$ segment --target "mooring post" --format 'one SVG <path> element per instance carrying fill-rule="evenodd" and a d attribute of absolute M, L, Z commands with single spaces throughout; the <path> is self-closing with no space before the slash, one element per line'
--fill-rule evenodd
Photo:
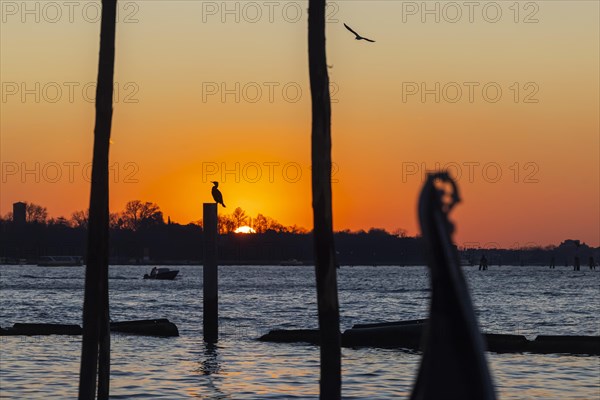
<path fill-rule="evenodd" d="M 203 281 L 203 323 L 204 341 L 208 343 L 216 343 L 218 340 L 218 278 L 217 255 L 217 203 L 203 203 L 203 224 L 204 246 Z"/>

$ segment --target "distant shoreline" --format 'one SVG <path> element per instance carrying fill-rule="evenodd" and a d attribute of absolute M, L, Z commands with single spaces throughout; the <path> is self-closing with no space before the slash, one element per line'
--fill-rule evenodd
<path fill-rule="evenodd" d="M 162 224 L 136 230 L 124 229 L 110 229 L 109 262 L 113 265 L 201 265 L 203 258 L 203 229 L 197 225 Z M 0 224 L 0 264 L 37 264 L 45 258 L 62 257 L 68 256 L 85 260 L 87 237 L 87 229 L 57 225 L 27 224 L 20 226 L 10 223 Z M 311 265 L 314 248 L 312 233 L 275 232 L 271 230 L 264 233 L 244 234 L 220 234 L 217 243 L 219 265 Z M 373 228 L 368 231 L 351 232 L 343 231 L 334 233 L 336 260 L 339 265 L 371 265 L 413 266 L 426 264 L 426 251 L 420 237 L 408 237 Z M 600 248 L 593 248 L 578 240 L 568 239 L 556 246 L 537 246 L 533 244 L 506 249 L 494 248 L 481 248 L 481 244 L 471 243 L 468 248 L 459 247 L 460 265 L 477 266 L 484 255 L 489 265 L 508 265 L 573 266 L 578 258 L 581 268 L 588 268 L 591 261 L 595 264 L 600 260 Z"/>

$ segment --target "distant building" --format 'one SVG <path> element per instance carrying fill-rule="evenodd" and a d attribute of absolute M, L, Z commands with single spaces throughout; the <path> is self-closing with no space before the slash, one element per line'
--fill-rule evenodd
<path fill-rule="evenodd" d="M 25 225 L 26 221 L 26 203 L 22 202 L 15 202 L 17 203 L 13 203 L 13 223 L 20 226 Z"/>

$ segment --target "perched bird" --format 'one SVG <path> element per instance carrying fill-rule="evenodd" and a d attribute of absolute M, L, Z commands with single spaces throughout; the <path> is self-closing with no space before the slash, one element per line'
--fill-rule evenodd
<path fill-rule="evenodd" d="M 351 32 L 356 36 L 355 39 L 356 40 L 365 40 L 369 42 L 376 42 L 373 40 L 369 39 L 365 37 L 363 37 L 356 32 L 346 24 L 344 22 L 344 26 Z"/>
<path fill-rule="evenodd" d="M 213 198 L 217 204 L 221 204 L 224 207 L 226 207 L 223 201 L 223 197 L 221 192 L 218 189 L 218 185 L 220 184 L 216 181 L 212 181 L 210 182 L 214 185 L 212 188 L 212 194 Z"/>

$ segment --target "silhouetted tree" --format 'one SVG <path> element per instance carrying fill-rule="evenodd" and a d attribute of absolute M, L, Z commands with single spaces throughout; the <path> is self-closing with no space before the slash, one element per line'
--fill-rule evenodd
<path fill-rule="evenodd" d="M 91 192 L 90 196 L 84 304 L 83 311 L 83 330 L 79 388 L 79 399 L 93 399 L 97 388 L 98 399 L 109 399 L 110 353 L 109 297 L 108 280 L 109 226 L 109 148 L 112 119 L 112 107 L 114 72 L 116 9 L 117 0 L 102 0 L 99 61 L 96 95 L 96 115 L 94 133 Z M 97 376 L 99 385 L 95 385 Z"/>
<path fill-rule="evenodd" d="M 306 228 L 300 227 L 294 224 L 295 225 L 289 226 L 286 228 L 287 232 L 294 234 L 304 234 L 308 232 Z"/>
<path fill-rule="evenodd" d="M 269 217 L 267 217 L 268 225 L 268 230 L 280 233 L 287 232 L 288 228 L 284 226 L 284 225 L 273 219 Z"/>
<path fill-rule="evenodd" d="M 128 201 L 125 207 L 125 209 L 120 216 L 122 220 L 123 225 L 126 229 L 137 230 L 142 227 L 146 227 L 154 225 L 162 224 L 164 223 L 163 216 L 159 206 L 157 204 L 149 202 L 142 202 L 139 200 Z"/>
<path fill-rule="evenodd" d="M 320 399 L 341 399 L 341 344 L 339 326 L 339 311 L 332 215 L 331 168 L 331 109 L 325 45 L 325 0 L 309 0 L 308 19 L 308 37 L 309 67 L 312 113 L 312 195 L 314 230 L 313 237 L 314 245 L 318 311 L 321 340 L 320 348 L 321 353 Z"/>
<path fill-rule="evenodd" d="M 87 210 L 85 211 L 76 211 L 72 213 L 71 218 L 71 225 L 76 228 L 80 228 L 87 229 L 88 225 L 89 216 L 89 212 Z"/>
<path fill-rule="evenodd" d="M 259 213 L 253 221 L 253 225 L 252 227 L 255 231 L 257 233 L 263 233 L 267 231 L 268 227 L 267 222 L 267 218 L 263 215 Z"/>
<path fill-rule="evenodd" d="M 122 218 L 121 219 L 121 214 L 117 213 L 109 213 L 109 228 L 118 230 L 119 229 L 126 229 L 125 224 Z"/>
<path fill-rule="evenodd" d="M 46 224 L 48 216 L 47 208 L 36 204 L 26 202 L 26 223 L 33 223 Z"/>
<path fill-rule="evenodd" d="M 404 238 L 408 237 L 407 231 L 406 230 L 401 228 L 396 228 L 392 233 L 393 235 L 397 237 Z"/>
<path fill-rule="evenodd" d="M 55 226 L 70 227 L 70 221 L 68 220 L 63 216 L 58 216 L 60 217 L 49 219 L 47 223 L 49 227 L 50 226 Z"/>
<path fill-rule="evenodd" d="M 258 214 L 256 218 L 253 219 L 252 227 L 256 233 L 264 233 L 270 231 L 281 233 L 286 232 L 303 233 L 307 230 L 302 231 L 303 228 L 300 228 L 296 226 L 287 227 L 270 217 L 266 216 L 262 214 Z"/>
<path fill-rule="evenodd" d="M 232 217 L 235 227 L 234 229 L 236 229 L 247 224 L 248 217 L 245 212 L 246 211 L 242 210 L 239 206 L 234 211 L 232 215 Z"/>
<path fill-rule="evenodd" d="M 7 222 L 12 222 L 13 218 L 13 214 L 11 210 L 10 212 L 8 212 L 3 216 L 4 217 L 0 216 L 0 220 Z"/>
<path fill-rule="evenodd" d="M 236 228 L 235 222 L 233 218 L 229 215 L 218 215 L 217 226 L 218 224 L 218 230 L 219 234 L 226 234 L 234 232 Z"/>
<path fill-rule="evenodd" d="M 368 234 L 374 236 L 384 238 L 388 236 L 389 236 L 389 234 L 385 229 L 379 228 L 370 228 L 368 232 Z"/>

